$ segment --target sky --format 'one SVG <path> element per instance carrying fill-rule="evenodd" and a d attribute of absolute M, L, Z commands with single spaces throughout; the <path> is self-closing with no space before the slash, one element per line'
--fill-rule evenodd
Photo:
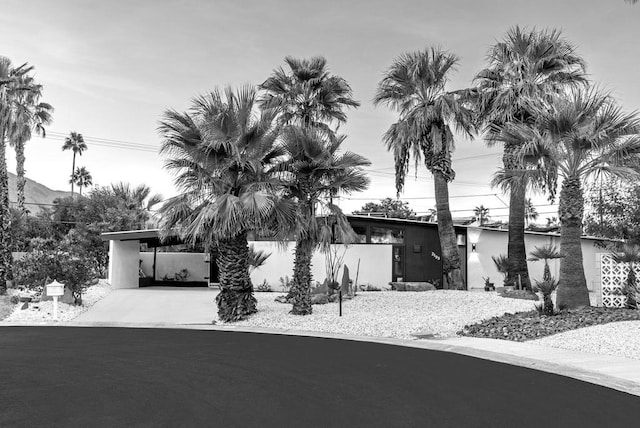
<path fill-rule="evenodd" d="M 348 111 L 348 122 L 340 130 L 348 136 L 343 146 L 370 159 L 369 175 L 372 183 L 367 191 L 342 198 L 339 203 L 347 213 L 359 208 L 367 202 L 395 196 L 393 159 L 382 143 L 382 135 L 396 119 L 395 113 L 371 104 L 378 82 L 393 60 L 402 53 L 439 45 L 457 55 L 461 60 L 446 89 L 452 90 L 470 87 L 476 73 L 484 67 L 487 50 L 513 26 L 559 29 L 577 48 L 577 52 L 587 60 L 589 79 L 612 92 L 627 111 L 640 109 L 640 4 L 632 5 L 622 0 L 427 0 L 341 0 L 171 1 L 153 0 L 0 0 L 0 54 L 8 57 L 16 64 L 27 62 L 35 67 L 35 79 L 44 85 L 44 100 L 56 109 L 46 139 L 33 138 L 26 147 L 26 176 L 56 190 L 67 190 L 73 154 L 60 151 L 65 136 L 74 130 L 83 134 L 89 148 L 75 163 L 88 169 L 96 186 L 122 181 L 147 185 L 167 198 L 176 194 L 171 175 L 163 169 L 163 158 L 157 153 L 162 141 L 156 129 L 165 109 L 185 110 L 193 97 L 217 87 L 262 83 L 289 55 L 300 58 L 323 55 L 332 73 L 347 79 L 362 107 Z M 489 185 L 492 175 L 501 164 L 500 147 L 488 148 L 481 138 L 470 140 L 458 137 L 454 157 L 455 181 L 450 184 L 451 206 L 454 217 L 469 215 L 474 207 L 483 204 L 495 220 L 506 220 L 508 197 Z M 411 173 L 401 196 L 420 214 L 435 206 L 433 180 L 423 165 Z M 531 194 L 542 220 L 557 214 L 544 195 Z M 9 170 L 15 172 L 14 152 L 7 151 Z"/>

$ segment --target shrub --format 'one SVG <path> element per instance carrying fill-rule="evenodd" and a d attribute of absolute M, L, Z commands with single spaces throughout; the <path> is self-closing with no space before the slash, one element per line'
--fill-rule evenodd
<path fill-rule="evenodd" d="M 13 295 L 12 297 L 11 295 L 10 301 L 12 304 L 16 304 L 20 302 L 20 300 L 19 296 L 15 295 Z"/>
<path fill-rule="evenodd" d="M 554 308 L 553 303 L 551 297 L 552 292 L 558 287 L 559 282 L 552 277 L 550 277 L 542 281 L 535 280 L 534 291 L 543 293 L 543 304 L 542 313 L 546 315 L 554 315 Z"/>
<path fill-rule="evenodd" d="M 266 278 L 263 282 L 256 287 L 256 291 L 261 292 L 269 292 L 273 291 L 270 285 L 267 281 Z"/>

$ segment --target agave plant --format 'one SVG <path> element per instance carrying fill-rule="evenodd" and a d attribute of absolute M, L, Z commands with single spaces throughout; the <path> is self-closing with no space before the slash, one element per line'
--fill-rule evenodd
<path fill-rule="evenodd" d="M 634 264 L 640 262 L 640 246 L 635 244 L 624 243 L 619 251 L 612 252 L 612 257 L 616 263 L 626 263 L 629 267 L 629 272 L 624 286 L 623 291 L 627 298 L 626 307 L 632 309 L 639 309 L 638 301 L 640 298 L 640 291 L 637 285 Z"/>

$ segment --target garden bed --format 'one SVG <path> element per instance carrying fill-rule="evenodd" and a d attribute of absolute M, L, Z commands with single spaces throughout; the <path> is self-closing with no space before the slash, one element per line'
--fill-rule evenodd
<path fill-rule="evenodd" d="M 571 330 L 614 322 L 627 321 L 640 321 L 640 311 L 627 309 L 596 307 L 586 307 L 578 309 L 563 311 L 553 316 L 540 315 L 536 310 L 511 314 L 506 313 L 500 316 L 491 318 L 477 323 L 465 326 L 458 334 L 466 336 L 521 341 L 533 340 Z"/>

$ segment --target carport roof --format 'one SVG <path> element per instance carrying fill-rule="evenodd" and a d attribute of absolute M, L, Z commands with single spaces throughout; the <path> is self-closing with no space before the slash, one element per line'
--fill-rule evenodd
<path fill-rule="evenodd" d="M 175 245 L 183 243 L 178 236 L 170 236 L 163 240 L 160 240 L 159 229 L 147 229 L 145 230 L 133 230 L 129 231 L 107 232 L 101 234 L 100 236 L 103 241 L 126 241 L 137 240 L 141 243 L 145 243 L 149 246 L 153 247 L 167 245 Z"/>

